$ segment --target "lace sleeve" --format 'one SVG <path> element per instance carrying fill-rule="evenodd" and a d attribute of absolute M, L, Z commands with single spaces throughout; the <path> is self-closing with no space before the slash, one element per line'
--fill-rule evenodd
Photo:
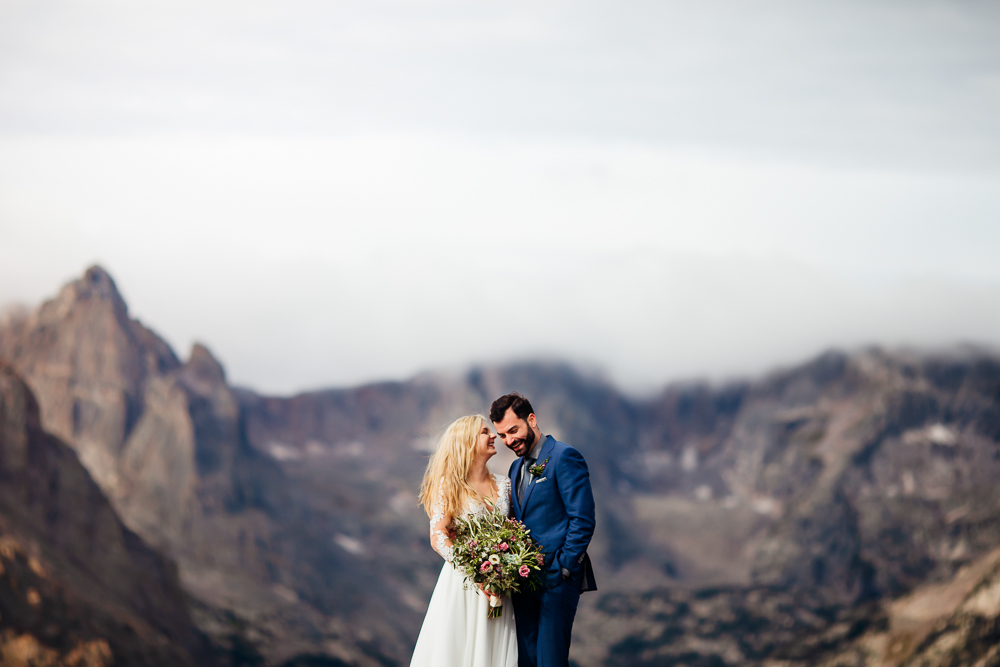
<path fill-rule="evenodd" d="M 443 484 L 439 487 L 436 501 L 432 506 L 432 515 L 430 519 L 430 539 L 432 547 L 448 562 L 453 562 L 453 547 L 447 533 L 452 518 L 450 514 L 446 515 L 444 505 Z"/>
<path fill-rule="evenodd" d="M 510 479 L 505 476 L 498 475 L 494 475 L 497 484 L 498 492 L 498 499 L 497 503 L 498 509 L 509 517 L 513 516 L 512 511 L 512 505 L 511 486 Z"/>

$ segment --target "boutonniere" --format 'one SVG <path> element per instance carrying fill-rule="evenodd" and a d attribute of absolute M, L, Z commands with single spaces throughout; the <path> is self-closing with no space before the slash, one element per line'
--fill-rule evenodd
<path fill-rule="evenodd" d="M 532 476 L 537 477 L 543 474 L 550 457 L 547 457 L 543 463 L 534 465 L 529 468 L 529 472 Z"/>

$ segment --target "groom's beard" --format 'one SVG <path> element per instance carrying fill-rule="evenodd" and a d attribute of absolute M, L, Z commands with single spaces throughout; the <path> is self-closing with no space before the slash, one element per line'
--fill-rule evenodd
<path fill-rule="evenodd" d="M 533 429 L 528 428 L 527 434 L 523 441 L 525 448 L 522 454 L 519 455 L 523 457 L 530 452 L 532 447 L 535 443 L 536 437 Z M 515 443 L 515 447 L 511 449 L 515 449 L 518 443 Z"/>

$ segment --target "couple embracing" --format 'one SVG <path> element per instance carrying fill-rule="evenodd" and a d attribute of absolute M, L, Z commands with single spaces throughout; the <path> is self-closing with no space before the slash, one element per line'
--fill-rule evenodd
<path fill-rule="evenodd" d="M 489 419 L 496 431 L 495 436 L 485 418 L 478 415 L 459 418 L 448 427 L 428 465 L 419 497 L 430 517 L 430 545 L 446 560 L 432 595 L 411 662 L 411 667 L 561 667 L 567 666 L 572 627 L 581 591 L 597 590 L 587 550 L 595 527 L 595 507 L 586 462 L 577 450 L 542 433 L 530 402 L 518 394 L 507 394 L 492 403 Z M 488 619 L 489 597 L 475 587 L 466 588 L 464 575 L 452 566 L 452 547 L 449 530 L 455 519 L 489 511 L 491 505 L 524 523 L 545 553 L 541 589 L 515 594 L 507 607 L 515 612 Z M 517 455 L 507 477 L 491 474 L 486 463 L 497 452 L 493 444 L 497 436 Z"/>

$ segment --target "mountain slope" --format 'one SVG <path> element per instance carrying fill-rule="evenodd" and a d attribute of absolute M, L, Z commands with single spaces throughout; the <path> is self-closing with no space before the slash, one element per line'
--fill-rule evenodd
<path fill-rule="evenodd" d="M 61 660 L 67 664 L 110 664 L 181 665 L 210 664 L 213 659 L 207 640 L 194 628 L 173 564 L 165 560 L 122 525 L 107 500 L 69 447 L 41 429 L 37 404 L 29 389 L 9 367 L 0 364 L 0 626 L 4 627 L 0 648 L 5 666 Z"/>

